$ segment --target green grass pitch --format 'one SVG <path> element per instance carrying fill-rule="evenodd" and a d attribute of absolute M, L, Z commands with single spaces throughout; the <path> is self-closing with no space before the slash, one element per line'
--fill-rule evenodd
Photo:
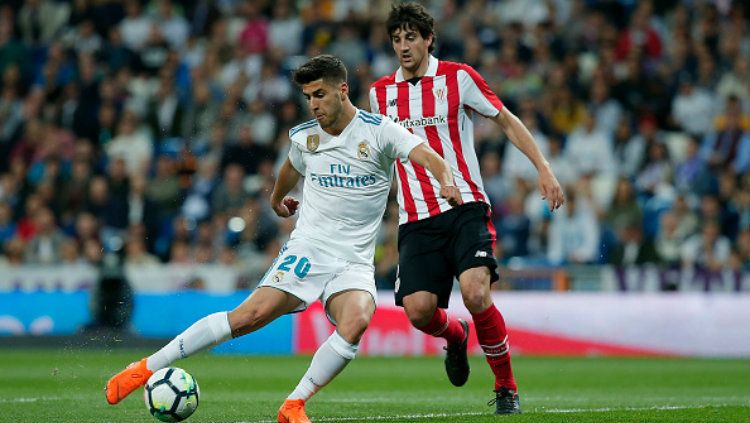
<path fill-rule="evenodd" d="M 359 357 L 335 380 L 308 403 L 307 411 L 313 422 L 478 422 L 750 422 L 750 360 L 728 360 L 614 358 L 556 358 L 518 357 L 513 361 L 520 386 L 523 414 L 516 416 L 493 416 L 486 403 L 491 397 L 491 378 L 486 363 L 479 357 L 472 358 L 472 376 L 464 388 L 453 388 L 443 373 L 441 358 L 377 358 Z M 108 377 L 131 361 L 146 355 L 145 351 L 16 350 L 0 349 L 0 422 L 155 422 L 144 406 L 141 389 L 117 406 L 106 405 L 103 388 Z M 197 377 L 202 393 L 200 406 L 189 422 L 274 422 L 278 406 L 293 388 L 307 367 L 310 357 L 283 357 L 221 356 L 203 354 L 175 363 Z"/>

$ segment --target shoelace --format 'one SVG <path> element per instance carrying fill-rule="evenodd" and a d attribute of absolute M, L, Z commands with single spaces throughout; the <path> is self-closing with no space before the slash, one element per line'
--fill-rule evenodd
<path fill-rule="evenodd" d="M 500 397 L 496 395 L 497 396 L 489 401 L 488 400 L 487 406 L 491 406 L 495 405 L 498 401 L 500 399 L 510 398 L 511 402 L 515 400 L 514 399 L 515 395 L 506 395 L 502 397 Z"/>
<path fill-rule="evenodd" d="M 491 406 L 495 405 L 498 401 L 498 397 L 497 396 L 489 401 L 488 400 L 487 406 Z"/>

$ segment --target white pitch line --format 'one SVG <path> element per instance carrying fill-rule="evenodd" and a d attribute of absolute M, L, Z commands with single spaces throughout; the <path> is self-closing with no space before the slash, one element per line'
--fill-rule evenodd
<path fill-rule="evenodd" d="M 465 413 L 439 413 L 419 414 L 384 416 L 351 417 L 324 417 L 312 418 L 310 419 L 316 422 L 335 421 L 347 421 L 370 420 L 388 421 L 406 419 L 425 419 L 447 417 L 478 416 L 484 415 L 488 413 L 472 412 L 467 412 Z M 238 423 L 276 423 L 276 420 L 259 420 L 261 421 L 243 422 Z"/>
<path fill-rule="evenodd" d="M 3 398 L 0 398 L 0 403 L 31 403 L 35 402 L 39 400 L 39 398 L 29 397 L 23 397 L 21 398 L 11 398 L 7 399 Z"/>
<path fill-rule="evenodd" d="M 737 406 L 733 404 L 710 404 L 712 405 L 692 406 L 672 405 L 645 407 L 614 407 L 592 408 L 591 409 L 581 408 L 562 409 L 558 408 L 549 409 L 537 408 L 528 411 L 529 414 L 534 413 L 557 414 L 588 412 L 601 413 L 617 411 L 645 411 L 654 410 L 663 411 L 693 409 L 701 409 L 711 407 Z M 407 419 L 426 419 L 452 417 L 458 417 L 490 415 L 490 412 L 467 412 L 463 413 L 439 413 L 380 416 L 354 417 L 311 417 L 312 422 L 344 421 L 355 421 L 368 420 L 389 421 Z M 259 421 L 239 422 L 240 423 L 276 423 L 276 420 L 257 420 Z"/>
<path fill-rule="evenodd" d="M 608 407 L 585 409 L 587 408 L 557 409 L 558 408 L 546 409 L 542 408 L 534 410 L 535 412 L 548 413 L 567 413 L 590 412 L 595 412 L 599 413 L 617 411 L 641 411 L 656 410 L 660 411 L 665 410 L 699 409 L 708 407 L 708 405 L 702 406 L 692 406 L 670 405 L 664 406 L 638 407 Z M 718 404 L 710 406 L 728 406 L 728 404 Z"/>
<path fill-rule="evenodd" d="M 49 397 L 27 397 L 5 398 L 0 398 L 0 403 L 32 403 L 40 401 L 54 401 L 63 400 L 63 397 L 57 397 L 51 396 Z"/>

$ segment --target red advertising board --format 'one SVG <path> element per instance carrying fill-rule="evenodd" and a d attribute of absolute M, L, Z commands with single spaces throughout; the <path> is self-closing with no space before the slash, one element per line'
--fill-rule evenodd
<path fill-rule="evenodd" d="M 578 356 L 621 355 L 635 356 L 659 355 L 718 357 L 750 357 L 750 325 L 745 324 L 750 303 L 750 295 L 734 293 L 712 293 L 686 292 L 665 294 L 655 293 L 616 293 L 582 292 L 578 293 L 520 292 L 493 292 L 493 301 L 502 313 L 508 326 L 511 350 L 514 355 L 555 355 Z M 402 309 L 395 306 L 392 293 L 384 292 L 378 296 L 378 307 L 370 327 L 365 334 L 360 347 L 361 355 L 430 355 L 441 354 L 446 341 L 427 336 L 411 327 Z M 296 353 L 313 353 L 333 330 L 320 304 L 316 304 L 307 311 L 294 316 L 292 349 Z M 462 303 L 460 293 L 454 293 L 447 313 L 471 321 L 471 317 Z M 473 327 L 469 346 L 471 354 L 482 355 Z"/>
<path fill-rule="evenodd" d="M 441 352 L 446 342 L 442 339 L 428 336 L 412 327 L 402 309 L 387 305 L 380 305 L 377 310 L 360 344 L 359 354 L 364 355 L 416 356 L 421 355 L 434 355 Z M 587 356 L 594 355 L 665 355 L 661 351 L 623 346 L 605 342 L 599 342 L 510 327 L 511 348 L 514 354 Z M 295 316 L 293 343 L 293 352 L 304 354 L 312 354 L 328 337 L 335 328 L 328 320 L 320 303 L 315 303 L 306 311 Z M 469 350 L 473 355 L 482 354 L 472 325 L 469 343 Z"/>
<path fill-rule="evenodd" d="M 402 309 L 391 306 L 379 306 L 360 344 L 359 353 L 367 355 L 433 355 L 442 350 L 446 341 L 428 336 L 412 327 Z M 316 303 L 306 311 L 295 316 L 293 350 L 298 353 L 313 353 L 318 347 L 332 332 L 334 327 L 329 322 L 320 303 Z M 479 348 L 475 337 L 471 337 L 469 346 L 473 349 Z"/>

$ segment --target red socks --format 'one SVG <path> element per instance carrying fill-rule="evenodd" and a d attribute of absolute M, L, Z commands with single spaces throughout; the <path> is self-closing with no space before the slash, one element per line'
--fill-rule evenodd
<path fill-rule="evenodd" d="M 506 327 L 503 317 L 493 303 L 487 310 L 472 315 L 478 341 L 484 352 L 487 361 L 495 376 L 495 391 L 502 387 L 518 391 L 514 378 L 511 365 L 511 358 Z M 416 328 L 431 336 L 444 338 L 450 343 L 457 343 L 463 341 L 464 335 L 463 328 L 456 318 L 450 320 L 444 309 L 438 308 L 430 321 L 426 326 Z"/>
<path fill-rule="evenodd" d="M 488 309 L 476 314 L 472 314 L 478 341 L 484 352 L 487 361 L 495 376 L 495 391 L 502 387 L 517 391 L 517 386 L 514 379 L 511 364 L 511 358 L 506 328 L 504 319 L 493 303 Z"/>
<path fill-rule="evenodd" d="M 456 318 L 449 319 L 445 309 L 437 308 L 433 316 L 428 324 L 417 329 L 431 336 L 444 338 L 450 343 L 458 343 L 463 341 L 465 335 L 463 327 Z"/>

